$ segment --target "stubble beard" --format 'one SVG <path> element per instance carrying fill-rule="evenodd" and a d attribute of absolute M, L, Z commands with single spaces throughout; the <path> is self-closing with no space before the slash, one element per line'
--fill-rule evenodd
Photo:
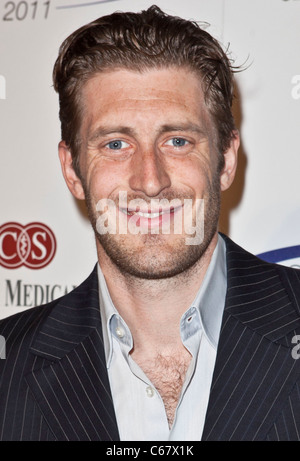
<path fill-rule="evenodd" d="M 219 176 L 216 175 L 209 184 L 207 197 L 204 201 L 204 234 L 201 243 L 194 245 L 186 245 L 186 235 L 184 234 L 174 239 L 174 235 L 149 234 L 130 235 L 110 234 L 111 233 L 99 234 L 96 227 L 97 217 L 94 204 L 88 190 L 85 190 L 86 202 L 89 218 L 95 233 L 98 243 L 110 260 L 124 276 L 131 276 L 140 279 L 155 280 L 171 278 L 185 273 L 187 274 L 192 267 L 199 262 L 206 252 L 217 230 L 220 210 L 220 193 Z M 174 197 L 174 193 L 171 198 L 165 197 L 171 201 Z M 134 246 L 131 239 L 135 239 Z"/>

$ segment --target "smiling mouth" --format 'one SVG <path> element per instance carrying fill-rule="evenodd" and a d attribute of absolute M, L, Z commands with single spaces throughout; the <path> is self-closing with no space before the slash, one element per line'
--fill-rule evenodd
<path fill-rule="evenodd" d="M 158 217 L 169 214 L 169 215 L 173 214 L 183 207 L 182 205 L 177 207 L 172 207 L 165 210 L 148 211 L 134 210 L 122 207 L 119 207 L 120 211 L 125 214 L 129 216 L 131 216 L 136 215 L 142 217 L 140 218 L 153 219 L 158 218 Z"/>

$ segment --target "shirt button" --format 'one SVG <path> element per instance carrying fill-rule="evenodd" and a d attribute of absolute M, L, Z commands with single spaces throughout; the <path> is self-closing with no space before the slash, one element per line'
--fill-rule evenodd
<path fill-rule="evenodd" d="M 148 386 L 146 388 L 146 393 L 148 397 L 153 397 L 155 394 L 155 390 L 152 388 L 154 387 Z"/>
<path fill-rule="evenodd" d="M 117 335 L 119 338 L 123 338 L 125 334 L 125 332 L 123 328 L 119 327 L 117 327 L 115 331 Z"/>

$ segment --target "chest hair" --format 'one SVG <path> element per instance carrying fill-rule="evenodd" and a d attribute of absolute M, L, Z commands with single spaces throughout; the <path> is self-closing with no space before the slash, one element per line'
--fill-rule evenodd
<path fill-rule="evenodd" d="M 176 409 L 185 379 L 187 370 L 190 363 L 191 357 L 190 353 L 186 349 L 180 351 L 180 353 L 169 356 L 158 354 L 153 358 L 149 360 L 136 360 L 138 364 L 151 381 L 162 398 L 164 405 L 170 429 L 173 423 Z"/>

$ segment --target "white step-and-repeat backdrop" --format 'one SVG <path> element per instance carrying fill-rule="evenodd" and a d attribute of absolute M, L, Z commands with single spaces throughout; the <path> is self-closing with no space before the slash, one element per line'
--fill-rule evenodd
<path fill-rule="evenodd" d="M 236 75 L 237 86 L 234 112 L 242 139 L 238 172 L 234 185 L 224 195 L 220 229 L 242 246 L 268 260 L 300 268 L 300 195 L 299 191 L 300 159 L 300 26 L 300 0 L 147 0 L 44 0 L 10 1 L 0 0 L 0 165 L 0 318 L 54 299 L 69 291 L 89 274 L 96 261 L 94 237 L 81 204 L 74 201 L 66 187 L 61 173 L 57 153 L 57 147 L 60 137 L 57 96 L 52 87 L 52 69 L 60 44 L 67 35 L 80 26 L 100 16 L 119 10 L 138 11 L 155 3 L 169 13 L 210 24 L 209 31 L 230 49 L 237 65 L 243 65 L 247 69 Z"/>

